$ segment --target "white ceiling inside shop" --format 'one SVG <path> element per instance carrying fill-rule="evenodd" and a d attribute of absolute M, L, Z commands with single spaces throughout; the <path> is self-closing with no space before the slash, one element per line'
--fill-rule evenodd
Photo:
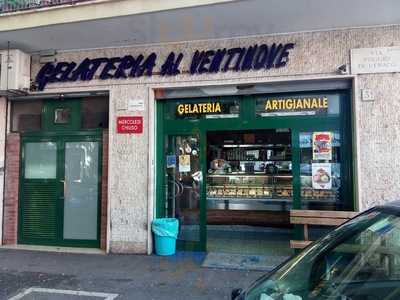
<path fill-rule="evenodd" d="M 130 45 L 230 37 L 263 34 L 269 34 L 332 29 L 337 28 L 368 26 L 387 24 L 400 24 L 400 0 L 336 0 L 332 1 L 324 0 L 242 0 L 227 3 L 172 10 L 154 13 L 119 17 L 74 23 L 56 25 L 12 31 L 0 31 L 0 48 L 6 48 L 9 40 L 12 48 L 19 48 L 29 52 L 50 49 L 62 50 L 95 48 Z"/>

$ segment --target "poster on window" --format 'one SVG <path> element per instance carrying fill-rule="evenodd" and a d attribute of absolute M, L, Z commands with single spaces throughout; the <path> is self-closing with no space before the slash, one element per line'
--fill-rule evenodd
<path fill-rule="evenodd" d="M 329 163 L 313 163 L 312 166 L 312 185 L 313 189 L 324 190 L 328 190 L 332 189 L 332 171 L 331 164 Z"/>
<path fill-rule="evenodd" d="M 330 132 L 314 132 L 313 135 L 313 160 L 332 160 L 332 133 Z"/>
<path fill-rule="evenodd" d="M 190 163 L 190 155 L 179 155 L 179 172 L 190 172 L 191 168 Z"/>

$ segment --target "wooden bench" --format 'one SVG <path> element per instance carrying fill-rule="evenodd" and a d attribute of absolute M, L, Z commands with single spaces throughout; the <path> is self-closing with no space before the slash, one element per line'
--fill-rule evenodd
<path fill-rule="evenodd" d="M 290 240 L 290 247 L 296 249 L 302 249 L 309 245 L 313 241 L 310 241 L 308 236 L 309 232 L 308 227 L 309 225 L 328 226 L 338 226 L 359 214 L 358 212 L 340 211 L 331 211 L 309 210 L 290 210 L 290 224 L 303 225 L 304 227 L 304 240 Z"/>

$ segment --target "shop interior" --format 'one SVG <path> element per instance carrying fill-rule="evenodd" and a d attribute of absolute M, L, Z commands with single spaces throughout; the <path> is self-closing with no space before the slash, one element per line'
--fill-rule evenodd
<path fill-rule="evenodd" d="M 207 252 L 216 252 L 273 256 L 281 257 L 293 254 L 289 244 L 292 232 L 289 221 L 289 211 L 292 206 L 293 191 L 291 130 L 286 128 L 273 129 L 238 131 L 221 131 L 207 132 L 207 160 L 206 191 L 207 213 Z"/>

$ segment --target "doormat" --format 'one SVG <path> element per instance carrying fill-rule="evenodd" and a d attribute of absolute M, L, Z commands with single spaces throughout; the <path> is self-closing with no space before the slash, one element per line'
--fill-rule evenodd
<path fill-rule="evenodd" d="M 266 271 L 267 272 L 273 270 L 277 266 L 288 258 L 288 256 L 266 256 L 260 255 L 238 254 L 227 253 L 217 252 L 209 252 L 203 262 L 202 267 L 231 269 L 248 270 Z"/>

